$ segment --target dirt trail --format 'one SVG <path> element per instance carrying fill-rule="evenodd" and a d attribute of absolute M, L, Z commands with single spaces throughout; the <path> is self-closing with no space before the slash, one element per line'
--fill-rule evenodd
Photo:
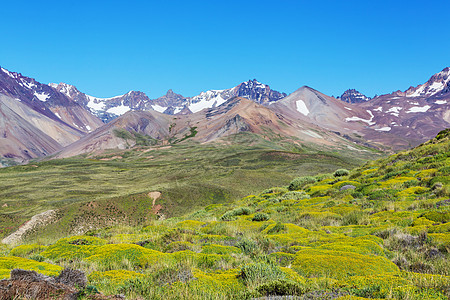
<path fill-rule="evenodd" d="M 49 210 L 42 213 L 38 214 L 34 216 L 16 231 L 2 240 L 2 243 L 7 244 L 15 244 L 19 243 L 24 235 L 29 232 L 42 226 L 45 226 L 56 218 L 56 210 Z"/>

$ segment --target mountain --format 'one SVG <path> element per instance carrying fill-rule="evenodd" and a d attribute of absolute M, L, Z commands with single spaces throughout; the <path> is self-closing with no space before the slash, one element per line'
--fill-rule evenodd
<path fill-rule="evenodd" d="M 11 97 L 19 99 L 34 110 L 56 121 L 64 123 L 71 127 L 84 133 L 89 132 L 101 125 L 98 119 L 87 111 L 80 105 L 65 95 L 57 91 L 48 85 L 37 82 L 35 79 L 27 77 L 15 72 L 10 72 L 4 68 L 0 68 L 0 93 Z"/>
<path fill-rule="evenodd" d="M 174 92 L 170 88 L 165 95 L 153 100 L 152 101 L 151 108 L 159 112 L 169 114 L 171 115 L 180 113 L 181 114 L 192 113 L 187 107 L 185 108 L 177 109 L 176 107 L 183 107 L 186 101 L 186 97 L 183 96 Z M 183 109 L 184 109 L 184 113 L 182 113 Z"/>
<path fill-rule="evenodd" d="M 372 98 L 366 96 L 358 91 L 354 89 L 348 89 L 339 97 L 337 98 L 345 102 L 350 103 L 359 103 L 368 101 Z"/>
<path fill-rule="evenodd" d="M 271 89 L 268 85 L 260 83 L 255 79 L 242 83 L 232 88 L 223 90 L 210 90 L 193 97 L 185 97 L 170 90 L 165 95 L 155 99 L 149 99 L 147 95 L 141 92 L 131 91 L 124 95 L 117 96 L 110 98 L 98 98 L 84 94 L 71 85 L 63 83 L 50 85 L 58 91 L 64 94 L 100 118 L 106 123 L 130 110 L 153 110 L 170 115 L 195 113 L 207 108 L 216 107 L 233 97 L 241 97 L 249 99 L 257 103 L 266 105 L 279 100 L 286 96 L 286 94 Z"/>
<path fill-rule="evenodd" d="M 64 83 L 57 84 L 53 83 L 48 84 L 58 91 L 64 94 L 68 97 L 88 110 L 106 123 L 130 110 L 147 110 L 150 102 L 150 100 L 145 93 L 137 91 L 131 91 L 123 95 L 107 98 L 100 98 L 87 95 L 79 91 L 75 86 Z"/>
<path fill-rule="evenodd" d="M 269 108 L 242 97 L 234 97 L 216 107 L 205 109 L 199 112 L 175 117 L 153 111 L 132 111 L 128 112 L 65 148 L 54 157 L 60 158 L 89 153 L 97 153 L 107 149 L 122 149 L 142 145 L 146 146 L 154 144 L 174 144 L 187 140 L 203 143 L 216 142 L 221 143 L 226 138 L 236 134 L 245 132 L 258 136 L 263 140 L 271 141 L 278 140 L 285 140 L 294 145 L 301 147 L 305 146 L 315 148 L 352 149 L 356 151 L 355 144 L 335 134 L 309 122 L 278 113 Z"/>
<path fill-rule="evenodd" d="M 345 134 L 351 134 L 361 132 L 364 128 L 372 123 L 372 116 L 371 112 L 353 105 L 328 96 L 308 86 L 303 86 L 288 96 L 268 107 L 282 115 L 312 123 L 324 129 Z"/>
<path fill-rule="evenodd" d="M 261 83 L 255 79 L 242 83 L 232 88 L 223 90 L 209 90 L 191 98 L 187 98 L 182 102 L 178 104 L 171 104 L 166 109 L 172 109 L 175 114 L 187 109 L 193 113 L 198 112 L 206 108 L 212 108 L 220 105 L 229 99 L 235 97 L 240 97 L 248 99 L 260 104 L 267 105 L 286 97 L 286 94 L 271 89 L 268 85 Z"/>
<path fill-rule="evenodd" d="M 422 97 L 439 96 L 444 95 L 450 93 L 450 67 L 446 67 L 440 72 L 434 75 L 425 83 L 416 87 L 411 87 L 405 91 L 405 96 L 410 97 Z"/>
<path fill-rule="evenodd" d="M 384 95 L 378 96 L 368 102 L 355 104 L 358 106 L 371 111 L 373 115 L 372 124 L 368 127 L 374 131 L 366 130 L 365 135 L 367 139 L 380 142 L 386 144 L 390 144 L 399 149 L 418 145 L 431 138 L 444 128 L 450 127 L 450 94 L 449 90 L 450 74 L 450 68 L 446 68 L 431 77 L 427 82 L 416 87 L 412 87 L 403 92 L 399 91 Z"/>
<path fill-rule="evenodd" d="M 0 125 L 0 163 L 8 165 L 11 161 L 22 162 L 29 159 L 45 156 L 77 140 L 82 136 L 100 126 L 102 122 L 68 97 L 49 86 L 38 82 L 34 79 L 24 76 L 20 73 L 12 72 L 0 67 L 0 97 L 1 101 L 0 112 L 1 116 Z"/>

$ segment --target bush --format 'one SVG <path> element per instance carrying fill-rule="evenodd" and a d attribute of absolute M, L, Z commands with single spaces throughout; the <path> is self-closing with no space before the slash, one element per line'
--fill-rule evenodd
<path fill-rule="evenodd" d="M 301 295 L 305 293 L 305 288 L 296 282 L 279 279 L 264 283 L 256 288 L 257 292 L 264 296 L 282 296 L 297 295 Z"/>
<path fill-rule="evenodd" d="M 298 200 L 309 199 L 310 197 L 308 194 L 303 191 L 300 192 L 296 191 L 291 191 L 286 193 L 277 199 L 284 200 Z"/>
<path fill-rule="evenodd" d="M 334 177 L 338 177 L 345 176 L 349 175 L 349 171 L 346 169 L 339 169 L 335 171 L 333 175 Z"/>
<path fill-rule="evenodd" d="M 244 240 L 239 241 L 236 245 L 236 247 L 241 249 L 243 253 L 247 255 L 251 255 L 255 253 L 257 249 L 258 248 L 256 243 L 252 241 L 244 239 Z"/>
<path fill-rule="evenodd" d="M 291 182 L 288 188 L 291 191 L 297 190 L 301 189 L 308 184 L 311 184 L 317 182 L 317 180 L 315 177 L 309 176 L 305 176 L 301 177 L 298 177 L 291 181 Z"/>
<path fill-rule="evenodd" d="M 274 226 L 267 231 L 267 234 L 274 234 L 282 232 L 286 230 L 287 229 L 285 225 L 283 223 L 277 222 Z"/>
<path fill-rule="evenodd" d="M 228 211 L 224 214 L 222 215 L 220 219 L 224 221 L 230 221 L 234 219 L 235 219 L 236 216 L 243 215 L 248 215 L 252 213 L 251 209 L 246 207 L 239 207 L 241 208 L 237 208 L 230 211 Z"/>
<path fill-rule="evenodd" d="M 248 264 L 243 266 L 239 275 L 240 278 L 242 278 L 248 287 L 255 286 L 259 285 L 265 282 L 273 280 L 282 279 L 286 276 L 278 265 L 261 262 L 256 263 Z"/>
<path fill-rule="evenodd" d="M 269 220 L 269 216 L 267 214 L 263 213 L 257 213 L 257 215 L 256 213 L 252 219 L 252 221 L 264 221 Z"/>

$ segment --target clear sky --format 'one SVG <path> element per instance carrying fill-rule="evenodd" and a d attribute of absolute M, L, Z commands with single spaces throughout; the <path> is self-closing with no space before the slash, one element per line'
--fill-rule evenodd
<path fill-rule="evenodd" d="M 65 82 L 77 86 L 80 91 L 99 97 L 109 97 L 135 90 L 143 91 L 151 98 L 159 97 L 169 89 L 187 96 L 193 96 L 205 90 L 230 88 L 244 81 L 255 78 L 277 90 L 290 93 L 305 84 L 329 95 L 338 95 L 348 88 L 355 88 L 368 95 L 387 93 L 425 82 L 433 74 L 450 65 L 450 1 L 341 0 L 303 1 L 218 1 L 214 0 L 196 1 L 82 1 L 2 1 L 0 11 L 0 66 L 18 72 L 44 83 Z"/>

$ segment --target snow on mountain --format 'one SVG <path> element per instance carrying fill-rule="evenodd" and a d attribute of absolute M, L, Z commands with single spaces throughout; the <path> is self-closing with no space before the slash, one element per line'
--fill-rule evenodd
<path fill-rule="evenodd" d="M 304 115 L 307 116 L 309 114 L 309 110 L 306 105 L 304 101 L 302 100 L 298 100 L 296 101 L 296 105 L 297 111 L 298 111 Z"/>
<path fill-rule="evenodd" d="M 416 87 L 411 87 L 405 91 L 407 97 L 422 97 L 426 96 L 427 97 L 446 93 L 450 92 L 450 67 L 447 67 L 440 72 L 434 75 L 425 83 Z"/>
<path fill-rule="evenodd" d="M 248 99 L 260 104 L 266 105 L 279 100 L 287 96 L 286 94 L 273 90 L 267 85 L 260 82 L 254 79 L 242 83 L 232 88 L 221 90 L 210 90 L 203 92 L 196 96 L 182 99 L 182 102 L 178 100 L 176 104 L 166 103 L 166 106 L 162 105 L 157 108 L 161 111 L 165 106 L 166 110 L 163 112 L 173 114 L 180 113 L 188 109 L 190 112 L 195 113 L 204 109 L 216 107 L 234 97 L 240 97 Z"/>
<path fill-rule="evenodd" d="M 345 102 L 350 103 L 357 103 L 366 102 L 370 100 L 371 100 L 371 98 L 366 96 L 358 91 L 354 89 L 348 89 L 339 97 L 338 98 Z"/>
<path fill-rule="evenodd" d="M 108 98 L 101 98 L 88 95 L 80 92 L 75 86 L 64 83 L 56 84 L 50 82 L 49 86 L 66 95 L 98 117 L 104 122 L 108 122 L 113 119 L 131 110 L 144 110 L 151 109 L 150 104 L 151 100 L 144 93 L 137 91 L 131 91 L 125 94 Z"/>

